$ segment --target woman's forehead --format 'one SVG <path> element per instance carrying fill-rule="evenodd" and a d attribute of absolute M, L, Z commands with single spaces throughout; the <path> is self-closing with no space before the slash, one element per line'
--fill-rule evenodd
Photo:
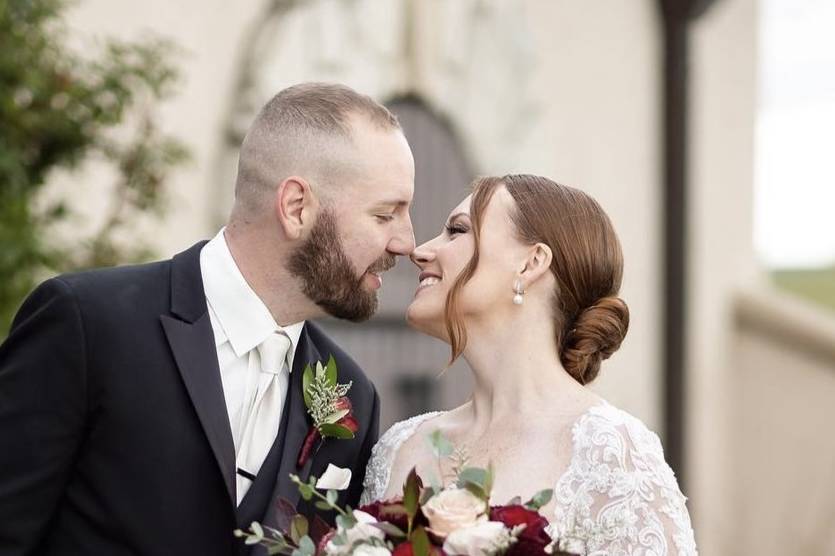
<path fill-rule="evenodd" d="M 472 195 L 468 195 L 454 208 L 450 211 L 449 215 L 462 214 L 470 215 L 470 210 Z"/>

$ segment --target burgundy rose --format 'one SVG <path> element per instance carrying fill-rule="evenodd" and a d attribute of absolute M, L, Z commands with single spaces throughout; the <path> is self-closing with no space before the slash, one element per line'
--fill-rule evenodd
<path fill-rule="evenodd" d="M 359 429 L 359 425 L 357 421 L 354 417 L 352 413 L 349 414 L 340 419 L 336 424 L 343 426 L 349 429 L 352 433 L 356 433 Z"/>
<path fill-rule="evenodd" d="M 414 556 L 412 545 L 410 542 L 403 542 L 395 547 L 392 553 L 392 556 Z M 431 556 L 447 556 L 441 548 L 435 546 L 431 546 L 429 551 Z"/>
<path fill-rule="evenodd" d="M 407 516 L 401 506 L 401 511 L 389 511 L 402 504 L 402 497 L 396 497 L 382 501 L 376 501 L 361 507 L 357 509 L 369 514 L 379 521 L 390 523 L 405 532 L 408 527 Z M 426 525 L 426 521 L 421 512 L 419 510 L 414 522 L 413 526 Z"/>
<path fill-rule="evenodd" d="M 411 543 L 407 542 L 403 542 L 395 547 L 392 553 L 392 556 L 413 556 L 413 551 Z"/>
<path fill-rule="evenodd" d="M 541 556 L 546 554 L 544 549 L 552 540 L 546 531 L 549 522 L 536 511 L 530 510 L 520 505 L 490 507 L 490 521 L 501 521 L 509 528 L 519 525 L 525 525 L 525 529 L 520 534 L 517 542 L 513 544 L 506 556 Z"/>

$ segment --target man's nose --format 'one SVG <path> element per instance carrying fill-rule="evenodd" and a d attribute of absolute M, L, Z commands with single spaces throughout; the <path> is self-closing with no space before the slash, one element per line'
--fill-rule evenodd
<path fill-rule="evenodd" d="M 392 238 L 389 244 L 389 251 L 396 255 L 407 256 L 411 254 L 415 247 L 415 238 L 410 216 L 407 214 L 398 230 Z"/>

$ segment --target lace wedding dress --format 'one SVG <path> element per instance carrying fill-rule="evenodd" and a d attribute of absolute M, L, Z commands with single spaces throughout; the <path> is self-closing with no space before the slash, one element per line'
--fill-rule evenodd
<path fill-rule="evenodd" d="M 638 419 L 612 405 L 604 403 L 590 408 L 575 423 L 572 428 L 573 452 L 569 467 L 554 487 L 555 508 L 550 528 L 552 536 L 560 539 L 560 549 L 577 554 L 600 556 L 664 556 L 669 555 L 688 556 L 697 554 L 693 532 L 685 501 L 672 471 L 665 461 L 659 438 Z M 388 487 L 390 472 L 396 453 L 403 442 L 413 435 L 420 424 L 440 413 L 435 412 L 417 416 L 393 425 L 381 438 L 374 448 L 367 470 L 362 498 L 363 504 L 382 498 Z"/>

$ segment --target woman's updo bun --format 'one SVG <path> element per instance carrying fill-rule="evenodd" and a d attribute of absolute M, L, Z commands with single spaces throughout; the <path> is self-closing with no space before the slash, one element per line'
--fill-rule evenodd
<path fill-rule="evenodd" d="M 565 335 L 561 356 L 562 364 L 569 374 L 582 384 L 586 384 L 595 379 L 599 372 L 602 361 L 608 359 L 620 346 L 627 332 L 629 324 L 629 311 L 625 302 L 620 298 L 612 296 L 603 298 L 581 312 Z"/>

